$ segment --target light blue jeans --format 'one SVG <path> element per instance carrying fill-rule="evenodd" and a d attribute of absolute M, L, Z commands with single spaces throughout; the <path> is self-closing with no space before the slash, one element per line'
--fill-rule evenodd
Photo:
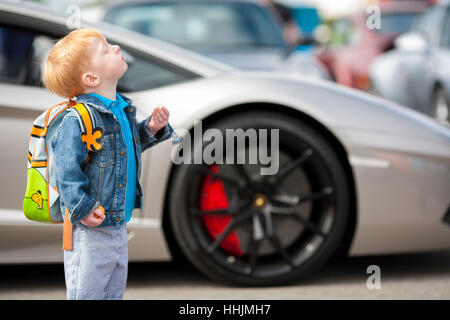
<path fill-rule="evenodd" d="M 119 226 L 90 228 L 73 225 L 73 251 L 64 250 L 64 259 L 65 279 L 67 291 L 67 299 L 72 300 L 93 299 L 97 300 L 102 299 L 122 299 L 126 287 L 128 267 L 128 242 L 126 224 Z"/>

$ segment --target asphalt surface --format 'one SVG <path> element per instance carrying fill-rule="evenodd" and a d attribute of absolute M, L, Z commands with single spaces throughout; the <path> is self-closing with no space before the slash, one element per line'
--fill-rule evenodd
<path fill-rule="evenodd" d="M 323 268 L 306 281 L 288 286 L 259 288 L 239 288 L 225 286 L 214 282 L 189 265 L 170 262 L 130 263 L 127 289 L 123 299 L 169 300 L 174 299 L 205 299 L 209 300 L 224 299 L 281 299 L 292 300 L 315 299 L 440 299 L 450 300 L 450 251 L 426 253 L 346 258 L 333 259 Z M 52 265 L 22 265 L 18 266 L 6 265 L 0 266 L 0 300 L 17 299 L 65 299 L 64 271 L 62 264 Z M 369 289 L 366 282 L 373 273 L 367 273 L 367 268 L 372 265 L 377 265 L 380 269 L 380 289 Z"/>

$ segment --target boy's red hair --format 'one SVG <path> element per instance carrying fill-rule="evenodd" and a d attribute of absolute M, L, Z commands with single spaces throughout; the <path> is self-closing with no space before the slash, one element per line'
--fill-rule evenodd
<path fill-rule="evenodd" d="M 82 93 L 83 88 L 81 79 L 82 73 L 89 65 L 90 58 L 86 50 L 94 37 L 104 39 L 103 35 L 95 29 L 79 29 L 71 32 L 55 44 L 51 50 L 48 56 L 45 64 L 43 81 L 46 88 L 50 91 L 64 98 L 70 98 Z"/>

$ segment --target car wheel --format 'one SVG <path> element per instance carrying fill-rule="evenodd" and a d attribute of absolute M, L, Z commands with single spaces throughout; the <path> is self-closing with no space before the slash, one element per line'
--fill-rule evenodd
<path fill-rule="evenodd" d="M 449 100 L 446 93 L 444 89 L 443 89 L 439 87 L 435 90 L 432 101 L 432 114 L 433 118 L 442 123 L 446 125 L 450 125 L 450 105 Z"/>
<path fill-rule="evenodd" d="M 308 275 L 317 270 L 333 255 L 342 241 L 349 213 L 350 190 L 341 161 L 325 139 L 308 124 L 277 113 L 263 111 L 234 114 L 207 127 L 222 130 L 234 128 L 251 129 L 279 129 L 279 171 L 272 175 L 261 175 L 261 165 L 248 163 L 250 149 L 255 147 L 248 144 L 240 149 L 235 145 L 234 162 L 190 164 L 182 163 L 176 167 L 170 188 L 169 213 L 173 231 L 178 244 L 187 257 L 198 269 L 211 278 L 222 283 L 243 286 L 265 286 L 285 284 L 304 280 Z M 245 164 L 239 164 L 236 160 L 238 152 L 245 152 Z"/>

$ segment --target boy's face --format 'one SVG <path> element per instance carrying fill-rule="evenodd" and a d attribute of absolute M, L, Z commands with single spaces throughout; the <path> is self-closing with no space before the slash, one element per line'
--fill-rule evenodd
<path fill-rule="evenodd" d="M 126 71 L 128 66 L 123 56 L 120 52 L 120 47 L 117 45 L 111 45 L 105 40 L 101 38 L 93 38 L 93 39 L 88 48 L 88 54 L 91 59 L 90 67 L 86 71 L 95 73 L 100 79 L 100 83 L 112 83 L 117 82 Z"/>

